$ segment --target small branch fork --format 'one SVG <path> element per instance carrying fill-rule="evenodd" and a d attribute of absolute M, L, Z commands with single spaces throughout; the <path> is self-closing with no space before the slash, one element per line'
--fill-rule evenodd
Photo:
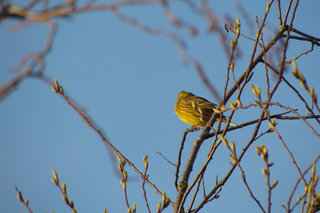
<path fill-rule="evenodd" d="M 62 87 L 58 82 L 59 81 L 55 80 L 55 84 L 52 84 L 52 90 L 63 98 L 80 116 L 83 120 L 83 123 L 88 126 L 101 137 L 102 141 L 105 143 L 122 159 L 130 166 L 131 166 L 136 173 L 148 184 L 160 195 L 163 196 L 163 195 L 157 187 L 147 179 L 141 171 L 137 169 L 135 165 L 122 154 L 110 141 L 106 139 L 106 138 L 102 133 L 93 123 L 84 113 L 79 110 L 79 107 L 75 106 L 75 104 L 66 96 L 64 91 Z M 171 204 L 173 204 L 172 201 Z"/>

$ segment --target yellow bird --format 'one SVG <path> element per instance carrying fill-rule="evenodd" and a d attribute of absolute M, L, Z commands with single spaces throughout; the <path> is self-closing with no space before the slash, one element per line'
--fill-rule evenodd
<path fill-rule="evenodd" d="M 201 97 L 195 95 L 191 93 L 183 91 L 181 91 L 178 96 L 175 106 L 175 111 L 180 119 L 184 122 L 193 126 L 205 126 L 208 121 L 209 121 L 211 117 L 214 112 L 213 108 L 217 108 L 217 105 Z M 222 121 L 226 123 L 226 119 L 224 115 Z M 236 124 L 230 122 L 230 124 L 236 126 Z M 218 116 L 218 120 L 219 122 L 219 118 Z"/>

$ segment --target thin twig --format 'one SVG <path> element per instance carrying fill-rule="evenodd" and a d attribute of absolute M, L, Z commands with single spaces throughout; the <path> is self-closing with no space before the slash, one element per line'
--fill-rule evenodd
<path fill-rule="evenodd" d="M 162 153 L 158 152 L 155 152 L 164 158 L 167 162 L 176 167 L 177 165 L 168 160 Z"/>
<path fill-rule="evenodd" d="M 194 131 L 191 129 L 186 129 L 184 132 L 182 139 L 180 145 L 181 143 L 178 156 L 178 161 L 176 165 L 175 180 L 174 184 L 175 184 L 176 189 L 178 189 L 178 183 L 179 175 L 179 171 L 181 163 L 182 151 L 184 147 L 184 142 L 185 144 L 186 137 L 188 133 Z"/>
<path fill-rule="evenodd" d="M 280 0 L 277 0 L 278 15 L 279 25 L 280 28 L 282 25 L 282 20 L 281 5 Z"/>
<path fill-rule="evenodd" d="M 311 109 L 306 101 L 295 87 L 291 84 L 290 83 L 284 76 L 282 76 L 282 80 L 294 91 L 299 98 L 304 104 L 306 108 L 310 113 L 310 114 L 314 116 L 315 115 L 312 109 Z M 274 72 L 278 75 L 279 75 L 279 72 L 271 65 L 267 63 L 268 67 Z M 320 120 L 316 117 L 315 117 L 317 122 L 320 124 Z"/>
<path fill-rule="evenodd" d="M 18 193 L 17 196 L 18 200 L 22 203 L 23 203 L 23 204 L 27 209 L 29 213 L 33 213 L 33 212 L 29 206 L 29 200 L 27 199 L 25 200 L 22 195 L 22 194 L 21 190 L 20 192 L 17 186 L 15 185 L 14 187 L 17 193 Z"/>
<path fill-rule="evenodd" d="M 292 198 L 302 178 L 302 177 L 299 177 L 294 186 L 288 198 L 286 210 L 288 211 L 286 212 L 290 212 L 293 211 L 296 206 L 299 202 L 296 202 L 294 206 L 291 209 L 290 205 Z M 320 155 L 318 155 L 315 159 L 309 166 L 310 167 L 307 167 L 303 173 L 303 175 L 302 176 L 304 177 L 308 171 L 312 168 L 314 163 L 318 163 L 316 162 L 320 159 Z"/>
<path fill-rule="evenodd" d="M 189 213 L 191 210 L 196 198 L 197 194 L 198 193 L 201 182 L 202 182 L 203 175 L 202 173 L 202 177 L 198 180 L 197 185 L 195 189 L 195 191 L 191 201 L 187 210 L 187 213 Z"/>
<path fill-rule="evenodd" d="M 223 179 L 219 181 L 216 185 L 209 193 L 199 204 L 197 208 L 193 210 L 193 213 L 195 213 L 199 211 L 204 205 L 206 203 L 207 203 L 210 198 L 215 194 L 218 189 L 224 185 L 231 175 L 237 166 L 235 163 L 230 169 Z M 242 150 L 242 151 L 239 156 L 238 161 L 240 162 L 246 151 L 252 144 L 255 140 L 255 138 L 260 128 L 262 122 L 263 116 L 264 118 L 264 114 L 262 111 L 262 114 L 260 116 L 258 124 L 257 124 L 253 133 L 247 144 Z"/>
<path fill-rule="evenodd" d="M 149 213 L 151 213 L 151 212 L 148 201 L 145 188 L 145 185 L 146 179 L 149 177 L 145 174 L 147 173 L 148 165 L 149 164 L 145 165 L 145 169 L 143 177 L 142 190 L 143 188 L 143 194 L 146 204 L 147 208 Z"/>
<path fill-rule="evenodd" d="M 65 183 L 60 184 L 59 178 L 56 171 L 53 169 L 52 168 L 53 172 L 53 176 L 52 181 L 58 188 L 61 192 L 62 193 L 62 197 L 67 206 L 70 208 L 73 213 L 77 213 L 77 212 L 74 206 L 74 202 L 69 200 L 71 199 L 68 197 L 66 185 Z"/>
<path fill-rule="evenodd" d="M 65 94 L 60 91 L 56 89 L 55 92 L 61 96 L 68 104 L 69 105 L 83 118 L 85 124 L 88 126 L 101 137 L 102 141 L 112 148 L 127 164 L 131 166 L 136 173 L 142 178 L 144 177 L 141 171 L 138 170 L 135 165 L 124 156 L 110 141 L 106 139 L 106 138 L 103 134 L 93 123 L 84 113 L 80 111 L 78 107 L 76 107 L 73 103 Z M 162 194 L 158 188 L 152 183 L 147 179 L 145 181 L 160 195 L 162 196 Z M 172 201 L 170 204 L 173 205 Z"/>

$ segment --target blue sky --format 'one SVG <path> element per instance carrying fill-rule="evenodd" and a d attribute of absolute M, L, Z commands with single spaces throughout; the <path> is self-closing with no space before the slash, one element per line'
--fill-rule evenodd
<path fill-rule="evenodd" d="M 174 111 L 174 106 L 178 93 L 182 90 L 189 91 L 213 101 L 215 101 L 200 79 L 192 64 L 183 64 L 172 41 L 166 37 L 150 35 L 122 22 L 109 12 L 78 14 L 72 18 L 57 18 L 58 28 L 52 50 L 46 58 L 45 74 L 52 78 L 57 78 L 69 97 L 76 101 L 98 125 L 112 143 L 141 170 L 143 170 L 142 158 L 146 153 L 149 157 L 149 178 L 161 191 L 165 189 L 168 196 L 174 201 L 176 194 L 174 183 L 175 168 L 155 152 L 160 152 L 176 164 L 183 131 L 189 126 L 178 119 Z M 119 178 L 113 173 L 112 164 L 104 145 L 98 135 L 85 125 L 77 113 L 60 97 L 53 92 L 49 86 L 36 79 L 28 78 L 21 83 L 17 89 L 0 102 L 0 170 L 0 212 L 26 212 L 25 207 L 17 201 L 14 185 L 18 186 L 24 197 L 30 200 L 30 207 L 36 212 L 68 212 L 68 208 L 61 199 L 61 194 L 51 181 L 53 167 L 57 171 L 61 182 L 66 182 L 70 199 L 74 201 L 77 212 L 103 212 L 104 206 L 111 212 L 125 212 L 126 208 L 122 189 Z M 177 1 L 170 4 L 175 14 L 198 28 L 200 34 L 192 39 L 185 28 L 178 30 L 172 26 L 166 18 L 160 5 L 126 7 L 120 10 L 123 14 L 136 19 L 148 26 L 175 32 L 183 38 L 188 46 L 186 53 L 197 58 L 202 65 L 210 81 L 222 95 L 227 61 L 216 34 L 208 34 L 206 21 L 194 13 L 183 3 Z M 269 134 L 250 148 L 242 162 L 249 183 L 265 208 L 266 204 L 267 189 L 261 170 L 264 164 L 253 148 L 264 142 L 270 153 L 269 159 L 275 163 L 271 170 L 271 178 L 279 180 L 279 184 L 273 192 L 273 200 L 272 211 L 277 212 L 282 210 L 281 204 L 285 203 L 298 175 L 288 155 L 275 134 Z M 38 25 L 15 31 L 7 29 L 18 21 L 8 20 L 1 22 L 0 85 L 15 76 L 10 71 L 26 53 L 42 50 L 49 28 Z M 278 127 L 280 132 L 294 154 L 302 170 L 311 163 L 320 150 L 319 138 L 313 135 L 308 128 L 299 121 L 280 121 Z M 221 192 L 221 198 L 208 205 L 203 211 L 232 212 L 240 209 L 244 212 L 258 212 L 258 207 L 250 197 L 241 179 L 241 173 L 237 170 Z M 320 16 L 317 10 L 320 6 L 320 1 L 313 0 L 300 2 L 294 27 L 319 38 Z M 314 51 L 304 58 L 302 63 L 297 62 L 299 68 L 319 96 L 320 90 L 319 78 L 320 52 L 316 47 Z M 205 181 L 213 186 L 216 176 L 222 178 L 229 167 L 229 152 L 222 145 L 216 154 Z M 128 192 L 130 205 L 137 201 L 137 212 L 147 212 L 142 195 L 141 182 L 135 171 L 126 166 L 129 175 Z M 223 2 L 213 1 L 209 3 L 218 17 L 223 18 L 227 13 L 234 21 L 237 15 L 241 20 L 243 32 L 252 36 L 256 34 L 247 30 L 248 26 L 232 2 Z M 279 91 L 273 100 L 303 110 L 298 112 L 304 115 L 303 106 L 286 86 L 281 85 Z M 240 73 L 246 68 L 253 43 L 241 38 L 239 42 L 243 57 L 237 61 L 235 69 Z M 235 141 L 239 151 L 244 147 L 254 127 L 248 127 L 232 132 L 228 137 L 229 141 Z M 252 1 L 245 5 L 248 12 L 261 21 L 266 2 Z M 240 123 L 254 119 L 261 113 L 257 108 L 249 112 L 240 109 L 234 116 L 234 123 Z M 289 43 L 288 59 L 302 52 L 309 49 L 310 45 L 301 41 Z M 265 33 L 266 40 L 272 36 L 272 30 L 277 28 L 276 10 L 273 4 L 269 23 L 270 31 Z M 212 140 L 210 138 L 201 148 L 199 157 L 195 165 L 197 169 L 204 161 Z M 156 204 L 162 200 L 150 187 L 146 186 L 151 208 L 155 212 Z M 184 163 L 192 146 L 192 142 L 201 132 L 188 135 L 182 158 Z M 248 87 L 244 92 L 243 104 L 251 104 L 255 98 Z M 264 77 L 255 73 L 251 83 L 261 85 L 261 91 L 265 90 Z M 309 102 L 308 96 L 290 74 L 292 67 L 288 67 L 287 78 L 296 85 Z M 264 67 L 258 64 L 257 71 L 264 72 Z M 268 130 L 268 123 L 264 123 L 261 130 Z M 279 108 L 275 107 L 273 113 L 280 112 Z M 218 23 L 223 28 L 224 20 Z M 230 33 L 228 39 L 234 37 Z"/>

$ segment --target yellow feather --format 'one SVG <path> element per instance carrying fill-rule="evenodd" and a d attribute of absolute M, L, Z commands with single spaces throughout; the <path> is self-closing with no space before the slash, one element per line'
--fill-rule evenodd
<path fill-rule="evenodd" d="M 206 124 L 209 120 L 214 112 L 213 108 L 215 109 L 217 105 L 203 98 L 197 96 L 191 93 L 183 91 L 181 91 L 178 96 L 175 106 L 175 111 L 180 119 L 184 122 L 193 126 L 205 126 Z M 222 121 L 226 121 L 226 117 L 223 117 Z M 235 125 L 236 124 L 230 123 L 231 125 Z"/>

